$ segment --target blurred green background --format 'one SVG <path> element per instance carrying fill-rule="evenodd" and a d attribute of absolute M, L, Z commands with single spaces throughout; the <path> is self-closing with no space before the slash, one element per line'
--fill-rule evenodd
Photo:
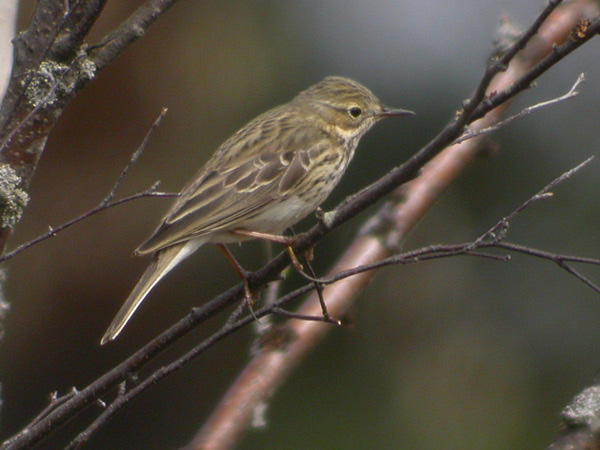
<path fill-rule="evenodd" d="M 464 1 L 180 1 L 70 105 L 50 139 L 30 191 L 31 203 L 10 243 L 13 247 L 92 208 L 105 196 L 162 107 L 169 107 L 168 115 L 119 192 L 123 195 L 144 189 L 160 178 L 163 190 L 176 191 L 196 172 L 223 140 L 251 118 L 328 75 L 347 75 L 370 87 L 386 104 L 416 110 L 417 118 L 384 122 L 365 137 L 343 181 L 323 207 L 327 209 L 399 164 L 432 138 L 471 92 L 482 73 L 500 17 L 505 13 L 527 27 L 545 3 L 541 0 Z M 276 394 L 267 410 L 268 428 L 249 432 L 240 449 L 514 449 L 545 448 L 557 432 L 560 409 L 600 372 L 600 296 L 549 262 L 516 256 L 508 263 L 462 257 L 382 270 L 354 308 L 353 326 L 335 330 Z M 16 257 L 8 263 L 7 296 L 12 305 L 0 346 L 0 381 L 2 385 L 1 437 L 13 435 L 47 405 L 49 392 L 82 388 L 188 312 L 238 280 L 216 248 L 207 245 L 158 286 L 116 342 L 101 348 L 98 341 L 148 261 L 130 256 L 132 251 L 153 229 L 171 201 L 162 199 L 145 199 L 106 211 Z M 493 135 L 501 150 L 491 158 L 479 158 L 455 183 L 410 236 L 405 248 L 472 240 L 554 178 L 600 150 L 600 63 L 597 42 L 591 42 L 552 70 L 512 105 L 512 111 L 565 93 L 583 70 L 588 78 L 578 98 L 531 115 Z M 130 404 L 91 440 L 90 449 L 174 449 L 188 442 L 248 358 L 251 330 L 245 330 L 223 342 Z M 534 205 L 514 221 L 508 236 L 512 241 L 554 251 L 595 257 L 600 253 L 599 160 L 556 190 L 552 200 Z M 323 272 L 348 241 L 365 218 L 364 214 L 331 235 L 317 249 L 317 264 Z M 92 33 L 97 40 L 143 2 L 111 2 Z M 59 448 L 99 412 L 94 405 L 39 448 Z M 151 367 L 165 361 L 218 327 L 223 316 L 198 329 Z M 234 250 L 248 268 L 259 268 L 262 247 L 255 242 Z M 24 5 L 20 30 L 27 25 L 32 5 Z M 583 268 L 591 278 L 600 281 L 599 269 Z"/>

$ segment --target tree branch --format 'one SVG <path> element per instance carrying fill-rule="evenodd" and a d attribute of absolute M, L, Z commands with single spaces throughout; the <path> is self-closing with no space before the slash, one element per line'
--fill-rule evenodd
<path fill-rule="evenodd" d="M 85 38 L 102 11 L 107 0 L 77 0 L 73 1 L 39 0 L 29 27 L 14 40 L 15 56 L 11 78 L 0 109 L 0 164 L 9 164 L 21 179 L 19 188 L 24 189 L 28 187 L 44 149 L 49 134 L 69 103 L 96 75 L 119 55 L 130 44 L 142 36 L 146 29 L 154 23 L 176 0 L 149 0 L 99 45 L 89 47 L 83 44 Z M 3 227 L 0 231 L 0 254 L 4 251 L 11 229 Z"/>
<path fill-rule="evenodd" d="M 148 197 L 155 197 L 168 198 L 177 197 L 179 193 L 168 193 L 156 191 L 160 183 L 159 180 L 148 188 L 131 195 L 115 200 L 114 197 L 118 189 L 131 168 L 136 162 L 146 147 L 151 136 L 166 114 L 167 110 L 165 107 L 149 129 L 140 145 L 133 154 L 108 194 L 97 206 L 75 218 L 57 227 L 49 227 L 48 231 L 25 243 L 20 245 L 15 249 L 0 256 L 0 263 L 10 259 L 29 248 L 43 241 L 56 236 L 59 233 L 84 220 L 100 212 L 125 203 L 138 199 Z"/>
<path fill-rule="evenodd" d="M 125 50 L 128 46 L 142 37 L 147 29 L 178 0 L 148 0 L 145 4 L 140 7 L 127 19 L 117 28 L 106 36 L 99 44 L 94 46 L 90 52 L 90 56 L 96 65 L 100 70 L 108 65 Z"/>
<path fill-rule="evenodd" d="M 574 84 L 567 93 L 556 98 L 533 105 L 523 109 L 517 114 L 511 116 L 489 127 L 475 131 L 469 130 L 467 129 L 464 134 L 454 141 L 454 144 L 458 144 L 472 138 L 486 135 L 494 132 L 508 125 L 514 121 L 539 109 L 547 107 L 576 97 L 580 93 L 576 90 L 581 83 L 585 81 L 585 74 L 581 73 Z"/>
<path fill-rule="evenodd" d="M 294 246 L 298 254 L 313 246 L 329 232 L 411 179 L 422 169 L 422 174 L 403 188 L 402 193 L 395 192 L 395 200 L 405 197 L 401 208 L 396 201 L 387 201 L 375 220 L 369 223 L 369 234 L 364 234 L 352 244 L 338 266 L 352 267 L 376 262 L 390 253 L 443 190 L 478 152 L 478 138 L 444 149 L 463 133 L 465 126 L 470 124 L 473 129 L 483 128 L 498 121 L 505 101 L 528 87 L 531 82 L 576 48 L 569 49 L 570 40 L 544 60 L 544 66 L 535 65 L 552 47 L 536 47 L 536 51 L 523 50 L 527 58 L 514 58 L 532 36 L 557 41 L 555 34 L 541 26 L 546 20 L 553 21 L 551 14 L 559 2 L 551 2 L 525 35 L 500 60 L 510 65 L 505 72 L 503 66 L 486 70 L 479 87 L 455 120 L 411 159 L 370 186 L 344 201 L 334 212 L 326 214 L 323 220 L 303 236 Z M 205 426 L 214 442 L 231 442 L 236 440 L 249 423 L 248 419 L 257 402 L 269 397 L 301 358 L 321 339 L 329 328 L 321 323 L 295 320 L 274 329 L 261 353 L 255 357 L 226 397 L 225 402 L 232 400 L 235 408 L 225 411 L 219 409 Z M 97 399 L 126 379 L 166 348 L 212 315 L 242 298 L 243 290 L 240 284 L 221 294 L 200 308 L 194 308 L 190 314 L 129 358 L 81 391 L 78 395 L 58 407 L 20 438 L 4 448 L 26 448 L 38 442 Z M 252 321 L 250 316 L 232 324 L 228 323 L 223 329 L 173 363 L 155 373 L 126 393 L 119 394 L 111 411 L 123 404 L 231 332 Z M 325 291 L 329 309 L 334 316 L 340 315 L 369 281 L 372 275 L 370 271 L 329 286 Z M 283 252 L 251 276 L 250 283 L 255 290 L 276 279 L 289 262 L 287 252 Z M 297 313 L 315 317 L 321 312 L 317 301 L 312 297 Z M 315 288 L 312 284 L 284 296 L 272 306 L 279 307 L 284 301 Z M 260 317 L 269 311 L 264 308 L 255 312 Z M 252 380 L 252 392 L 243 392 Z M 106 420 L 99 418 L 97 424 L 102 425 Z M 232 425 L 225 434 L 223 426 Z M 477 123 L 473 123 L 477 117 L 484 117 Z M 282 335 L 285 349 L 280 346 Z M 563 8 L 573 8 L 571 3 Z M 588 29 L 593 29 L 596 19 Z"/>

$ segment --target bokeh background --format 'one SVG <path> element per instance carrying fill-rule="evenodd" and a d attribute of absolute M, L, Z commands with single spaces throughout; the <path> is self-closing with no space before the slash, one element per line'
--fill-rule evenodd
<path fill-rule="evenodd" d="M 356 78 L 388 104 L 415 110 L 417 118 L 381 123 L 364 139 L 345 178 L 325 205 L 325 210 L 398 165 L 434 136 L 471 92 L 482 73 L 500 17 L 505 14 L 527 27 L 545 3 L 541 0 L 325 1 L 180 1 L 71 104 L 53 133 L 30 190 L 31 202 L 11 242 L 13 247 L 92 208 L 105 196 L 162 107 L 169 107 L 168 115 L 119 192 L 123 195 L 144 189 L 160 178 L 164 190 L 177 191 L 230 134 L 260 112 L 293 97 L 298 91 L 332 73 Z M 600 296 L 548 262 L 517 256 L 510 263 L 460 258 L 382 270 L 353 310 L 353 326 L 335 330 L 275 395 L 267 410 L 268 427 L 248 433 L 240 449 L 354 449 L 377 448 L 434 449 L 543 449 L 557 433 L 560 409 L 600 372 Z M 148 261 L 130 256 L 133 249 L 153 230 L 170 200 L 144 199 L 99 214 L 70 230 L 19 255 L 8 263 L 7 296 L 12 305 L 0 346 L 0 381 L 2 385 L 1 437 L 13 435 L 47 404 L 49 392 L 85 386 L 189 311 L 238 280 L 216 248 L 205 247 L 159 285 L 116 343 L 100 348 L 98 341 Z M 600 151 L 600 64 L 598 42 L 591 42 L 552 70 L 512 105 L 512 110 L 564 94 L 582 71 L 588 80 L 575 100 L 530 115 L 493 135 L 500 150 L 492 157 L 481 157 L 455 183 L 410 236 L 405 248 L 472 240 L 555 177 Z M 89 449 L 174 449 L 188 442 L 247 359 L 252 330 L 244 330 L 217 346 L 130 404 L 91 441 Z M 595 161 L 576 177 L 556 189 L 553 200 L 534 205 L 513 222 L 508 236 L 512 241 L 554 251 L 595 257 L 600 254 L 600 161 Z M 332 234 L 317 249 L 317 264 L 323 272 L 365 219 L 365 214 Z M 110 2 L 93 32 L 92 43 L 131 13 L 142 1 Z M 58 448 L 99 411 L 93 407 L 39 448 Z M 264 250 L 258 242 L 234 250 L 248 268 L 259 268 Z M 163 362 L 218 327 L 223 316 L 197 330 L 158 362 Z M 27 25 L 32 6 L 24 2 L 19 29 Z M 600 270 L 586 267 L 583 272 L 600 282 Z"/>

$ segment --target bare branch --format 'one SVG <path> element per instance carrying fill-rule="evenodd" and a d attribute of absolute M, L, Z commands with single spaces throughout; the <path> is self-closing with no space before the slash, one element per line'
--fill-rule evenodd
<path fill-rule="evenodd" d="M 580 263 L 585 264 L 596 265 L 600 264 L 600 259 L 594 258 L 560 254 L 557 254 L 512 243 L 498 241 L 481 245 L 485 247 L 491 247 L 508 250 L 514 252 L 549 260 L 555 262 L 559 261 Z"/>
<path fill-rule="evenodd" d="M 509 65 L 519 51 L 523 50 L 556 8 L 562 3 L 562 0 L 551 0 L 547 2 L 546 6 L 532 24 L 521 36 L 514 44 L 509 47 L 505 54 L 498 58 L 489 65 L 483 76 L 472 97 L 465 102 L 464 108 L 457 121 L 467 122 L 467 120 L 473 121 L 472 114 L 476 109 L 484 106 L 483 100 L 493 79 L 498 73 L 506 71 Z"/>
<path fill-rule="evenodd" d="M 140 8 L 100 46 L 88 47 L 83 42 L 90 29 L 101 13 L 107 0 L 76 0 L 68 1 L 40 0 L 37 4 L 29 27 L 14 39 L 15 59 L 9 85 L 0 109 L 0 163 L 9 164 L 22 180 L 21 189 L 27 189 L 46 144 L 47 137 L 69 103 L 96 75 L 98 71 L 104 68 L 111 62 L 132 42 L 143 35 L 144 31 L 173 4 L 176 0 L 150 0 Z M 4 251 L 11 230 L 3 227 L 0 231 L 0 253 Z M 53 86 L 44 86 L 43 80 L 49 72 L 55 81 Z"/>
<path fill-rule="evenodd" d="M 574 268 L 569 264 L 564 261 L 557 261 L 557 264 L 571 274 L 598 293 L 600 293 L 600 286 L 599 286 L 590 280 Z"/>
<path fill-rule="evenodd" d="M 117 190 L 132 167 L 137 161 L 145 149 L 153 132 L 157 129 L 168 111 L 168 108 L 163 108 L 158 117 L 151 126 L 140 145 L 133 154 L 118 178 L 109 194 L 107 196 L 101 203 L 101 205 L 106 205 L 113 199 Z"/>
<path fill-rule="evenodd" d="M 499 74 L 502 65 L 494 65 L 486 71 L 480 84 L 488 86 L 489 93 L 494 95 L 490 98 L 485 98 L 478 88 L 471 98 L 465 102 L 466 105 L 456 119 L 450 123 L 429 143 L 402 165 L 394 169 L 377 181 L 340 204 L 331 216 L 327 224 L 323 223 L 311 229 L 304 238 L 299 240 L 293 248 L 300 253 L 308 248 L 328 232 L 351 218 L 403 184 L 411 180 L 425 164 L 462 134 L 465 126 L 487 115 L 488 121 L 493 122 L 495 117 L 488 117 L 492 109 L 498 116 L 502 111 L 498 107 L 518 93 L 528 88 L 537 77 L 592 37 L 600 28 L 600 18 L 596 18 L 589 27 L 589 32 L 580 40 L 568 40 L 560 46 L 553 49 L 548 56 L 540 55 L 528 55 L 528 62 L 532 66 L 522 67 L 527 62 L 523 61 L 515 71 L 503 73 L 494 78 L 489 74 Z M 533 29 L 539 27 L 537 21 L 524 35 L 530 35 Z M 558 2 L 549 2 L 548 8 L 554 8 Z M 521 39 L 514 46 L 522 45 Z M 541 58 L 541 63 L 533 63 Z M 512 54 L 512 48 L 506 54 Z M 489 84 L 493 79 L 494 85 Z M 540 17 L 546 14 L 545 10 Z"/>
<path fill-rule="evenodd" d="M 485 233 L 475 242 L 477 246 L 481 241 L 488 240 L 494 242 L 498 242 L 502 240 L 508 229 L 510 221 L 518 214 L 533 203 L 538 201 L 547 199 L 553 195 L 550 191 L 556 186 L 572 176 L 591 162 L 595 158 L 592 156 L 577 166 L 558 177 L 551 182 L 535 195 L 523 203 L 510 214 L 504 218 Z"/>
<path fill-rule="evenodd" d="M 476 131 L 468 130 L 460 137 L 453 142 L 453 144 L 457 144 L 469 139 L 489 134 L 496 131 L 501 128 L 502 128 L 516 120 L 535 111 L 535 110 L 550 106 L 576 97 L 579 93 L 576 89 L 585 80 L 585 76 L 582 72 L 578 77 L 575 83 L 567 93 L 557 98 L 542 102 L 523 109 L 522 111 L 501 121 L 494 125 Z"/>
<path fill-rule="evenodd" d="M 87 34 L 100 15 L 107 1 L 108 0 L 78 0 L 72 3 L 72 5 L 69 9 L 69 2 L 65 1 L 65 12 L 66 20 L 60 37 L 53 45 L 53 53 L 56 59 L 63 60 L 67 59 L 81 47 Z"/>
<path fill-rule="evenodd" d="M 543 73 L 551 67 L 574 51 L 590 39 L 596 36 L 600 31 L 600 17 L 595 17 L 584 29 L 585 31 L 575 37 L 571 35 L 564 43 L 560 45 L 553 44 L 551 48 L 552 51 L 543 59 L 536 64 L 533 68 L 516 81 L 508 88 L 478 105 L 471 117 L 472 121 L 478 119 L 484 116 L 492 109 L 503 103 L 517 94 L 530 87 L 533 82 Z M 581 20 L 588 21 L 588 19 L 582 19 Z"/>
<path fill-rule="evenodd" d="M 37 244 L 43 241 L 56 236 L 59 233 L 84 220 L 100 212 L 125 203 L 142 198 L 151 197 L 170 198 L 179 196 L 179 193 L 174 193 L 160 192 L 156 190 L 158 186 L 158 182 L 148 188 L 139 192 L 108 203 L 103 203 L 73 219 L 61 225 L 54 228 L 50 226 L 48 231 L 29 241 L 20 245 L 15 249 L 0 256 L 0 263 L 12 258 L 20 253 Z"/>
<path fill-rule="evenodd" d="M 180 195 L 177 193 L 168 193 L 156 191 L 160 183 L 156 182 L 151 186 L 144 190 L 117 200 L 113 200 L 116 192 L 131 168 L 136 162 L 146 147 L 153 132 L 159 126 L 167 111 L 165 107 L 146 134 L 142 142 L 132 155 L 130 159 L 116 181 L 108 195 L 95 207 L 75 218 L 55 228 L 49 227 L 48 231 L 8 252 L 0 256 L 0 263 L 13 257 L 38 243 L 55 236 L 59 233 L 84 220 L 100 212 L 111 208 L 140 198 L 151 197 L 171 198 Z"/>
<path fill-rule="evenodd" d="M 59 406 L 75 396 L 78 392 L 76 388 L 72 388 L 71 391 L 64 395 L 65 396 L 58 397 L 58 392 L 54 392 L 50 394 L 50 401 L 48 405 L 26 426 L 16 435 L 10 439 L 3 443 L 3 445 L 10 445 L 16 441 L 29 432 L 29 429 L 44 419 L 48 414 Z"/>
<path fill-rule="evenodd" d="M 102 42 L 91 49 L 90 55 L 98 68 L 101 69 L 107 66 L 131 44 L 141 38 L 149 27 L 178 0 L 148 0 L 145 4 L 140 7 L 116 29 L 105 37 Z"/>
<path fill-rule="evenodd" d="M 313 246 L 329 232 L 411 179 L 422 169 L 422 175 L 403 189 L 407 197 L 402 207 L 390 202 L 388 216 L 395 218 L 397 227 L 375 227 L 370 235 L 364 235 L 351 244 L 337 267 L 354 267 L 374 263 L 389 255 L 391 247 L 385 244 L 399 241 L 425 211 L 432 200 L 423 201 L 418 189 L 429 189 L 434 200 L 477 152 L 477 138 L 446 149 L 462 133 L 468 123 L 475 128 L 488 126 L 498 121 L 505 101 L 527 88 L 531 82 L 585 41 L 567 41 L 541 65 L 533 65 L 546 55 L 541 51 L 531 55 L 514 70 L 505 67 L 535 34 L 541 31 L 541 26 L 560 2 L 551 2 L 529 30 L 499 60 L 504 62 L 486 70 L 479 87 L 457 117 L 442 132 L 406 163 L 395 169 L 375 183 L 344 202 L 295 244 L 295 250 L 299 254 Z M 246 428 L 257 401 L 263 401 L 271 395 L 289 372 L 330 328 L 322 323 L 294 320 L 272 331 L 274 337 L 246 368 L 222 403 L 230 407 L 225 411 L 219 408 L 205 426 L 202 439 L 235 441 L 242 431 Z M 139 369 L 163 350 L 210 317 L 243 297 L 243 286 L 239 284 L 198 308 L 132 356 L 81 391 L 78 395 L 50 413 L 43 422 L 32 427 L 24 437 L 14 442 L 10 448 L 26 448 L 36 443 Z M 157 371 L 127 392 L 118 396 L 102 415 L 107 417 L 141 392 L 179 368 L 210 346 L 253 320 L 250 315 L 234 323 L 226 323 L 222 330 L 187 353 L 181 358 Z M 334 317 L 342 314 L 372 277 L 373 270 L 346 278 L 344 282 L 328 286 L 325 290 L 329 310 Z M 289 263 L 288 252 L 282 252 L 265 266 L 250 276 L 249 284 L 256 290 L 275 279 Z M 271 311 L 267 308 L 279 307 L 284 301 L 315 289 L 311 284 L 285 295 L 273 305 L 254 312 L 259 318 Z M 316 298 L 311 298 L 297 311 L 299 315 L 316 317 L 321 311 Z M 277 346 L 281 336 L 287 337 L 285 349 Z M 420 206 L 411 202 L 412 196 L 422 202 Z M 556 42 L 555 36 L 548 33 L 548 39 Z M 476 124 L 472 124 L 478 117 L 484 117 Z M 379 223 L 392 222 L 384 218 Z M 252 396 L 247 389 L 251 385 Z M 430 161 L 438 154 L 436 161 Z"/>

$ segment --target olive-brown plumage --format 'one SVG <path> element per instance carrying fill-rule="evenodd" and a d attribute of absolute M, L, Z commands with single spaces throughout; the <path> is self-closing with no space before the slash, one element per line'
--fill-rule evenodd
<path fill-rule="evenodd" d="M 176 265 L 205 243 L 224 244 L 243 241 L 250 238 L 234 233 L 238 230 L 274 234 L 280 234 L 315 210 L 326 198 L 339 181 L 352 158 L 359 140 L 376 122 L 385 117 L 414 114 L 410 111 L 386 108 L 367 88 L 352 80 L 340 77 L 328 77 L 299 94 L 288 103 L 274 108 L 257 117 L 225 141 L 206 164 L 185 187 L 153 235 L 135 251 L 140 255 L 154 253 L 153 260 L 104 335 L 101 344 L 115 338 L 153 286 Z"/>

